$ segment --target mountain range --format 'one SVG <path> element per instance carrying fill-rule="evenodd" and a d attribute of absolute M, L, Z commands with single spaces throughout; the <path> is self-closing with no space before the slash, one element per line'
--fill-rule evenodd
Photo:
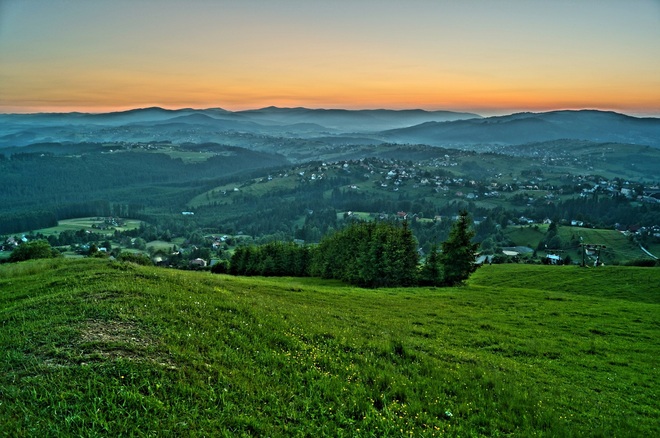
<path fill-rule="evenodd" d="M 519 113 L 513 115 L 456 121 L 451 123 L 429 122 L 410 127 L 386 131 L 381 135 L 394 142 L 408 142 L 447 146 L 453 143 L 476 143 L 503 144 L 507 145 L 564 139 L 586 140 L 594 142 L 612 142 L 649 145 L 660 148 L 660 118 L 637 118 L 618 113 L 592 110 L 579 111 L 555 111 L 543 113 Z"/>
<path fill-rule="evenodd" d="M 362 144 L 387 143 L 418 144 L 479 150 L 491 146 L 503 146 L 565 139 L 636 144 L 660 148 L 660 118 L 639 118 L 613 112 L 593 110 L 568 110 L 537 113 L 518 113 L 504 116 L 484 117 L 477 114 L 445 111 L 405 110 L 361 110 L 286 108 L 269 107 L 255 110 L 229 111 L 219 108 L 170 110 L 156 107 L 98 114 L 76 113 L 0 114 L 0 148 L 19 147 L 42 142 L 135 142 L 168 141 L 175 143 L 224 142 L 230 136 L 243 135 L 308 139 L 329 144 Z"/>

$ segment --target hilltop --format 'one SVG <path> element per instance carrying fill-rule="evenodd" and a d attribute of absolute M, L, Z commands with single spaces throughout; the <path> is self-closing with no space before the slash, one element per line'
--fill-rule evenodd
<path fill-rule="evenodd" d="M 659 412 L 653 390 L 660 384 L 655 366 L 660 350 L 656 317 L 658 313 L 660 270 L 633 268 L 580 269 L 507 265 L 483 267 L 461 288 L 364 290 L 315 279 L 283 279 L 245 278 L 150 268 L 95 259 L 73 261 L 58 259 L 0 265 L 0 387 L 3 393 L 0 420 L 7 435 L 118 435 L 135 433 L 165 435 L 261 435 L 372 436 L 376 435 L 449 436 L 539 435 L 550 436 L 657 436 Z"/>

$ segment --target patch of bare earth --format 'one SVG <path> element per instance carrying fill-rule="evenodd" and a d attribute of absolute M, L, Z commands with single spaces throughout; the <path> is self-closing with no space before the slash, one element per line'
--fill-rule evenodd
<path fill-rule="evenodd" d="M 177 368 L 171 360 L 160 353 L 155 352 L 158 340 L 148 333 L 134 321 L 100 320 L 88 320 L 82 326 L 79 346 L 83 351 L 84 358 L 90 360 L 122 358 L 139 362 L 152 362 L 171 369 Z"/>
<path fill-rule="evenodd" d="M 72 366 L 75 362 L 84 365 L 94 362 L 111 360 L 120 358 L 137 362 L 151 362 L 169 369 L 176 369 L 174 362 L 168 357 L 157 349 L 159 341 L 136 322 L 132 321 L 106 320 L 87 320 L 79 328 L 79 338 L 65 348 L 75 353 L 76 360 L 57 358 L 49 358 L 44 361 L 47 366 L 54 367 L 61 367 Z"/>

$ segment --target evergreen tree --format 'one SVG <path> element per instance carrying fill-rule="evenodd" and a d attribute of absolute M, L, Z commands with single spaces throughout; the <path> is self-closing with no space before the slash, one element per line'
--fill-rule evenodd
<path fill-rule="evenodd" d="M 390 228 L 385 247 L 385 277 L 390 284 L 401 286 L 412 286 L 418 283 L 417 270 L 419 262 L 419 255 L 417 251 L 417 242 L 406 221 L 400 227 Z"/>
<path fill-rule="evenodd" d="M 537 247 L 538 250 L 559 249 L 562 247 L 562 241 L 558 233 L 558 226 L 556 221 L 552 221 L 544 237 L 539 243 Z"/>
<path fill-rule="evenodd" d="M 420 285 L 427 286 L 436 286 L 441 285 L 443 280 L 442 275 L 442 268 L 440 264 L 440 260 L 437 246 L 433 244 L 421 270 L 419 281 Z"/>
<path fill-rule="evenodd" d="M 367 223 L 355 223 L 336 233 L 324 237 L 314 252 L 311 274 L 329 278 L 334 278 L 364 287 L 389 287 L 414 285 L 417 280 L 417 266 L 418 262 L 417 243 L 408 225 L 384 222 L 369 222 Z"/>
<path fill-rule="evenodd" d="M 443 283 L 448 286 L 458 285 L 464 282 L 477 267 L 475 260 L 476 252 L 479 244 L 470 242 L 475 235 L 475 231 L 471 227 L 471 219 L 466 210 L 461 211 L 458 219 L 453 225 L 448 238 L 442 245 L 442 252 L 439 257 L 443 270 Z"/>
<path fill-rule="evenodd" d="M 245 274 L 246 254 L 246 247 L 240 246 L 235 249 L 235 250 L 230 260 L 230 264 L 229 273 L 233 275 L 241 275 Z"/>

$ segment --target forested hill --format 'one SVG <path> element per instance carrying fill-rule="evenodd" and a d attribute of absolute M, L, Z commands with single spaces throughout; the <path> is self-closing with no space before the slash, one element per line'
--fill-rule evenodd
<path fill-rule="evenodd" d="M 101 146 L 88 144 L 80 146 L 56 146 L 61 150 L 67 148 L 81 155 L 56 155 L 49 153 L 19 153 L 7 158 L 0 154 L 0 205 L 7 206 L 0 215 L 0 233 L 13 232 L 50 226 L 59 218 L 93 215 L 112 215 L 111 202 L 131 207 L 131 217 L 144 208 L 155 207 L 163 211 L 175 211 L 180 208 L 208 184 L 214 185 L 230 176 L 269 167 L 285 165 L 288 161 L 282 156 L 233 147 L 216 146 L 213 153 L 204 160 L 184 162 L 181 158 L 174 158 L 163 153 L 154 153 L 143 150 L 112 152 L 80 153 Z"/>
<path fill-rule="evenodd" d="M 226 143 L 237 134 L 271 137 L 271 147 L 280 142 L 278 138 L 299 138 L 331 144 L 337 141 L 364 143 L 376 142 L 417 143 L 448 147 L 484 145 L 518 144 L 566 139 L 600 142 L 615 142 L 660 147 L 660 118 L 638 118 L 612 112 L 591 110 L 512 114 L 507 116 L 483 117 L 476 114 L 442 111 L 404 110 L 334 110 L 270 107 L 261 109 L 234 112 L 217 109 L 196 110 L 192 109 L 170 110 L 159 108 L 138 109 L 119 113 L 97 114 L 66 113 L 60 114 L 0 114 L 0 148 L 21 147 L 40 142 L 145 142 L 168 141 L 179 144 L 213 142 Z M 252 148 L 250 140 L 236 145 Z"/>
<path fill-rule="evenodd" d="M 216 108 L 199 110 L 191 109 L 169 110 L 158 108 L 146 108 L 114 113 L 98 114 L 71 113 L 33 114 L 0 114 L 0 147 L 24 146 L 39 142 L 66 142 L 153 141 L 170 140 L 177 143 L 188 142 L 222 141 L 227 133 L 245 133 L 262 135 L 312 138 L 331 133 L 336 134 L 351 132 L 373 132 L 410 126 L 431 121 L 449 121 L 480 117 L 476 114 L 441 111 L 408 110 L 404 111 L 384 110 L 330 110 L 299 108 L 270 108 L 233 112 Z"/>
<path fill-rule="evenodd" d="M 437 145 L 445 145 L 454 143 L 469 144 L 519 144 L 564 139 L 585 140 L 597 142 L 617 142 L 647 145 L 660 148 L 660 118 L 637 118 L 611 112 L 586 111 L 556 111 L 544 113 L 524 113 L 502 116 L 458 121 L 447 123 L 429 122 L 416 126 L 383 132 L 383 137 L 391 141 Z"/>

